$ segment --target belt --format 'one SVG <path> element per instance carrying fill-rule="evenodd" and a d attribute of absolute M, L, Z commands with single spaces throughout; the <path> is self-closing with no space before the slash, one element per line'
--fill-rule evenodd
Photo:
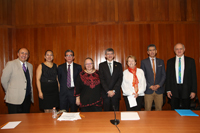
<path fill-rule="evenodd" d="M 74 87 L 70 87 L 67 89 L 74 89 Z"/>

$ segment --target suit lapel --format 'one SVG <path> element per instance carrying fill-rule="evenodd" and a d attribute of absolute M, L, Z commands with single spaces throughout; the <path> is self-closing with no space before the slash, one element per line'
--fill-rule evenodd
<path fill-rule="evenodd" d="M 176 57 L 175 56 L 172 62 L 172 68 L 174 68 L 173 71 L 175 72 L 173 72 L 175 76 L 175 80 L 176 78 L 176 66 L 175 65 L 176 61 Z"/>
<path fill-rule="evenodd" d="M 107 61 L 105 61 L 105 67 L 106 71 L 110 74 L 107 74 L 111 77 L 113 75 L 114 71 L 114 67 L 113 66 L 113 71 L 112 75 L 111 75 Z M 114 66 L 114 61 L 113 64 Z"/>
<path fill-rule="evenodd" d="M 20 60 L 18 58 L 17 65 L 19 70 L 22 75 L 23 75 L 24 79 L 26 79 L 25 76 L 24 71 L 21 64 Z"/>
<path fill-rule="evenodd" d="M 112 76 L 116 70 L 117 65 L 115 61 L 113 61 L 113 71 Z"/>
<path fill-rule="evenodd" d="M 64 72 L 66 75 L 67 76 L 67 66 L 66 63 L 63 65 L 63 70 L 64 70 Z M 66 77 L 67 78 L 67 77 Z"/>
<path fill-rule="evenodd" d="M 157 74 L 158 67 L 159 61 L 156 57 L 156 76 Z"/>
<path fill-rule="evenodd" d="M 148 60 L 147 63 L 149 64 L 146 64 L 150 67 L 148 67 L 150 70 L 152 75 L 154 75 L 153 70 L 150 59 L 148 58 L 146 59 Z"/>
<path fill-rule="evenodd" d="M 77 64 L 73 63 L 73 78 L 74 82 L 76 80 L 74 79 L 75 77 L 75 73 L 76 65 Z"/>
<path fill-rule="evenodd" d="M 186 57 L 184 55 L 184 67 L 185 65 L 184 69 L 183 82 L 184 80 L 184 79 L 188 65 L 187 61 L 188 61 Z"/>

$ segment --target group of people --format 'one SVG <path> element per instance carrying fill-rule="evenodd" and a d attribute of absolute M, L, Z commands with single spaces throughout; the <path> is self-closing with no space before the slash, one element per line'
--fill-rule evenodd
<path fill-rule="evenodd" d="M 167 68 L 166 72 L 164 62 L 162 59 L 156 58 L 157 50 L 155 44 L 150 44 L 147 49 L 147 53 L 149 57 L 141 61 L 141 68 L 136 68 L 137 61 L 136 57 L 131 55 L 127 56 L 126 63 L 129 68 L 123 71 L 121 63 L 114 61 L 115 54 L 113 49 L 109 48 L 105 50 L 105 55 L 106 61 L 99 64 L 99 70 L 94 69 L 94 60 L 89 57 L 84 60 L 84 69 L 83 71 L 81 65 L 74 63 L 74 52 L 68 49 L 65 53 L 65 57 L 66 62 L 58 66 L 53 61 L 53 51 L 49 50 L 45 51 L 45 62 L 39 65 L 36 71 L 36 82 L 38 90 L 39 100 L 39 107 L 46 112 L 50 112 L 53 107 L 59 108 L 61 110 L 76 112 L 79 106 L 82 112 L 102 111 L 102 107 L 104 111 L 119 111 L 119 102 L 121 98 L 121 87 L 127 111 L 140 111 L 144 102 L 145 111 L 151 111 L 153 100 L 155 104 L 155 110 L 162 110 L 163 102 L 163 95 L 166 91 L 169 99 L 171 99 L 171 109 L 179 109 L 181 104 L 183 108 L 190 109 L 190 99 L 193 99 L 197 93 L 197 83 L 195 61 L 191 57 L 184 56 L 185 48 L 183 44 L 179 43 L 174 46 L 175 57 L 168 60 L 167 63 Z M 31 100 L 33 103 L 33 89 L 32 84 L 33 70 L 33 66 L 27 62 L 30 53 L 25 47 L 18 50 L 18 58 L 7 63 L 3 71 L 1 82 L 5 91 L 5 100 L 7 104 L 9 113 L 30 113 Z"/>

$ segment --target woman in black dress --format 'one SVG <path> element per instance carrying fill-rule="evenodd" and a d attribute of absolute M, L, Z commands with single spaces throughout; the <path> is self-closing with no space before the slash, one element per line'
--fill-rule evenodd
<path fill-rule="evenodd" d="M 45 62 L 40 64 L 37 69 L 36 72 L 36 82 L 39 94 L 39 105 L 40 109 L 43 109 L 45 113 L 51 112 L 51 111 L 53 108 L 54 107 L 58 108 L 59 106 L 59 88 L 57 78 L 57 66 L 54 62 L 53 64 L 53 53 L 51 50 L 47 50 L 44 57 L 46 61 Z"/>
<path fill-rule="evenodd" d="M 81 107 L 81 112 L 95 112 L 102 111 L 102 103 L 101 90 L 101 86 L 99 77 L 99 73 L 98 71 L 94 69 L 94 63 L 92 59 L 88 57 L 87 59 L 86 57 L 84 64 L 85 68 L 86 69 L 82 71 L 77 78 L 76 83 L 75 96 L 76 94 L 76 104 Z"/>

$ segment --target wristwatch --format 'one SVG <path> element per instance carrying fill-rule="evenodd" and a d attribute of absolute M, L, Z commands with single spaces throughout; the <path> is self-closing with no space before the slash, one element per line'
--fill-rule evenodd
<path fill-rule="evenodd" d="M 115 90 L 112 91 L 115 93 Z"/>

